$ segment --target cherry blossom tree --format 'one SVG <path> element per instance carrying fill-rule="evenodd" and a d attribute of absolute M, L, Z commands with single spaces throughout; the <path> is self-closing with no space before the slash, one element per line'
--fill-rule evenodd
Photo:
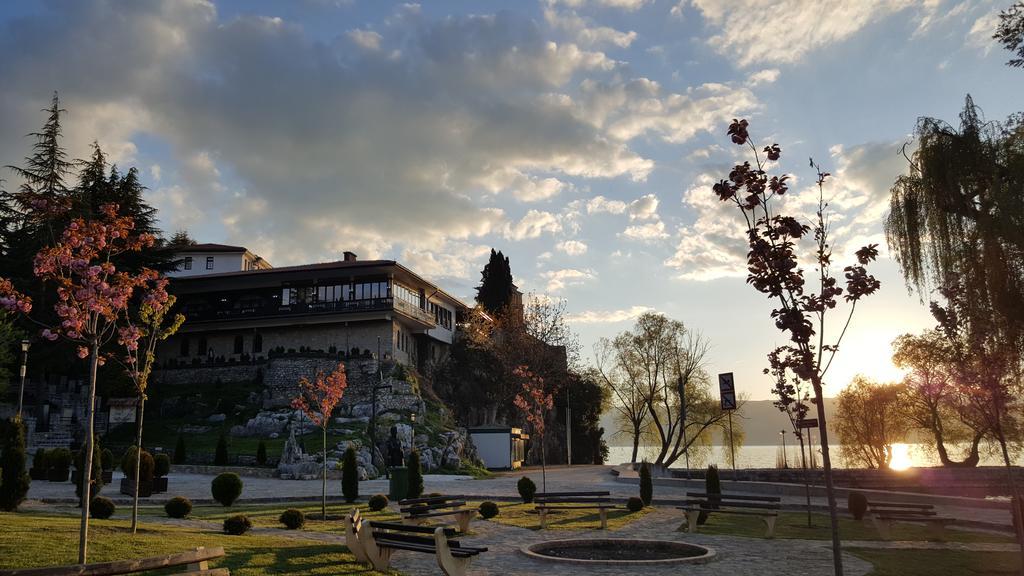
<path fill-rule="evenodd" d="M 42 337 L 51 341 L 61 338 L 77 344 L 78 358 L 89 360 L 89 391 L 86 410 L 86 441 L 83 471 L 87 475 L 92 473 L 94 448 L 94 428 L 97 369 L 104 361 L 100 353 L 101 347 L 115 338 L 127 349 L 137 346 L 139 332 L 118 330 L 137 289 L 158 278 L 157 272 L 145 269 L 136 274 L 118 272 L 112 260 L 121 254 L 139 251 L 154 244 L 153 235 L 134 233 L 133 218 L 117 216 L 117 205 L 104 205 L 97 220 L 73 219 L 55 244 L 41 249 L 34 258 L 34 276 L 56 288 L 56 301 L 54 307 L 59 323 L 42 329 Z M 8 280 L 0 278 L 0 305 L 9 311 L 27 314 L 31 313 L 31 299 L 17 292 Z M 79 563 L 86 563 L 92 478 L 86 478 L 83 484 L 82 510 L 79 540 Z"/>
<path fill-rule="evenodd" d="M 326 522 L 327 458 L 327 430 L 331 415 L 342 398 L 347 385 L 347 381 L 344 363 L 339 363 L 336 369 L 330 374 L 326 374 L 322 371 L 317 371 L 312 382 L 304 376 L 299 381 L 300 394 L 292 400 L 291 407 L 301 410 L 316 425 L 322 429 L 322 460 L 323 466 L 322 483 L 322 517 Z"/>
<path fill-rule="evenodd" d="M 789 344 L 777 347 L 769 356 L 770 369 L 764 371 L 776 375 L 789 369 L 800 380 L 811 383 L 816 406 L 831 526 L 835 576 L 843 573 L 836 504 L 823 398 L 824 378 L 837 352 L 859 301 L 877 291 L 881 285 L 864 267 L 878 257 L 877 245 L 871 244 L 856 251 L 856 263 L 844 268 L 845 290 L 833 274 L 828 206 L 824 199 L 824 184 L 830 174 L 824 172 L 811 160 L 810 165 L 817 171 L 818 205 L 810 226 L 801 222 L 797 217 L 776 212 L 777 198 L 788 191 L 788 175 L 768 176 L 767 165 L 780 160 L 781 150 L 777 143 L 758 150 L 749 134 L 747 120 L 734 120 L 727 131 L 734 144 L 751 148 L 754 161 L 735 165 L 727 178 L 714 185 L 713 190 L 720 200 L 733 202 L 745 219 L 749 251 L 747 257 L 748 274 L 747 283 L 774 301 L 777 307 L 770 313 L 777 328 L 788 335 Z M 825 339 L 826 321 L 838 306 L 841 295 L 849 305 L 837 338 L 829 343 Z M 813 232 L 813 276 L 809 285 L 797 251 L 799 242 Z"/>
<path fill-rule="evenodd" d="M 144 294 L 143 299 L 135 314 L 126 314 L 123 327 L 119 328 L 118 343 L 125 348 L 123 356 L 112 354 L 113 358 L 123 365 L 126 373 L 134 385 L 137 396 L 136 455 L 131 532 L 136 533 L 138 520 L 140 458 L 141 460 L 144 410 L 149 379 L 155 358 L 155 350 L 158 343 L 176 333 L 185 319 L 182 314 L 177 314 L 169 319 L 167 315 L 175 303 L 175 297 L 168 294 L 166 288 L 169 281 L 164 277 L 159 277 L 143 285 Z"/>
<path fill-rule="evenodd" d="M 541 450 L 542 482 L 542 490 L 546 493 L 545 440 L 545 417 L 555 408 L 552 394 L 545 391 L 543 378 L 535 374 L 525 365 L 521 365 L 513 370 L 513 376 L 520 382 L 521 390 L 514 398 L 514 404 L 523 414 L 529 424 L 533 433 L 539 437 L 539 443 Z"/>

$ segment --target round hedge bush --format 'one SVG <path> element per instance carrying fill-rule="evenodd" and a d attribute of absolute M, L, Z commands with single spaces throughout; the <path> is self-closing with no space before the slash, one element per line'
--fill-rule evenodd
<path fill-rule="evenodd" d="M 382 494 L 377 494 L 370 497 L 368 501 L 368 506 L 371 511 L 378 511 L 382 510 L 387 507 L 389 501 L 386 495 Z"/>
<path fill-rule="evenodd" d="M 498 515 L 499 511 L 497 504 L 491 501 L 485 501 L 480 504 L 478 510 L 482 518 L 487 519 L 493 518 Z"/>
<path fill-rule="evenodd" d="M 115 465 L 114 460 L 114 455 L 110 449 L 104 448 L 101 453 L 101 464 L 102 470 L 107 471 L 113 470 Z"/>
<path fill-rule="evenodd" d="M 211 490 L 214 500 L 227 507 L 231 506 L 241 494 L 243 489 L 243 483 L 238 474 L 230 472 L 225 472 L 215 477 L 211 484 Z"/>
<path fill-rule="evenodd" d="M 855 491 L 848 494 L 848 510 L 855 520 L 859 521 L 863 519 L 868 507 L 868 500 L 865 494 Z"/>
<path fill-rule="evenodd" d="M 162 478 L 167 476 L 170 470 L 171 464 L 170 457 L 164 453 L 153 455 L 154 465 L 154 470 L 153 475 L 157 478 Z"/>
<path fill-rule="evenodd" d="M 305 517 L 302 511 L 295 509 L 288 509 L 280 514 L 279 520 L 286 528 L 294 530 L 302 528 L 305 523 Z"/>
<path fill-rule="evenodd" d="M 524 476 L 518 481 L 517 486 L 518 491 L 523 500 L 524 503 L 532 503 L 537 490 L 536 485 L 532 480 Z"/>
<path fill-rule="evenodd" d="M 96 519 L 108 519 L 114 514 L 116 507 L 114 503 L 111 499 L 101 496 L 97 496 L 91 500 L 90 507 L 90 516 Z"/>
<path fill-rule="evenodd" d="M 236 515 L 225 519 L 223 523 L 223 530 L 225 534 L 234 535 L 242 535 L 252 528 L 252 522 L 246 515 Z"/>
<path fill-rule="evenodd" d="M 154 476 L 155 464 L 153 456 L 147 451 L 143 449 L 139 462 L 139 479 L 140 483 L 144 483 L 151 482 Z M 135 473 L 136 451 L 136 447 L 132 446 L 124 454 L 121 461 L 121 468 L 125 475 L 129 480 L 134 481 Z"/>
<path fill-rule="evenodd" d="M 626 507 L 631 512 L 638 512 L 643 509 L 644 505 L 642 499 L 638 497 L 630 497 L 627 502 Z"/>
<path fill-rule="evenodd" d="M 164 506 L 165 511 L 168 517 L 181 519 L 186 517 L 191 513 L 192 507 L 191 501 L 187 498 L 179 496 L 176 496 L 167 501 Z"/>

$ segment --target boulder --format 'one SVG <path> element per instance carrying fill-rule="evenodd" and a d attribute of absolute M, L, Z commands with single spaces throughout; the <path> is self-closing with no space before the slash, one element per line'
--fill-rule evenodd
<path fill-rule="evenodd" d="M 211 423 L 223 423 L 227 418 L 226 414 L 222 413 L 218 414 L 214 414 L 208 417 L 207 421 Z"/>

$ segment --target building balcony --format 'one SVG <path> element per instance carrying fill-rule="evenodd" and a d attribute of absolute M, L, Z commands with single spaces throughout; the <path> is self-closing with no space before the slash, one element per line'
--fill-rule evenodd
<path fill-rule="evenodd" d="M 261 306 L 248 306 L 224 308 L 186 309 L 184 313 L 188 324 L 234 320 L 244 320 L 293 316 L 325 315 L 372 312 L 398 312 L 416 321 L 433 327 L 435 322 L 432 314 L 404 300 L 390 298 L 381 298 L 357 300 L 307 303 L 298 303 L 283 305 L 274 304 Z"/>

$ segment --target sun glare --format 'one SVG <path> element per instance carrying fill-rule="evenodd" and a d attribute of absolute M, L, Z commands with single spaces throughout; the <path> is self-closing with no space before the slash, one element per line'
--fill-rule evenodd
<path fill-rule="evenodd" d="M 913 463 L 909 452 L 910 446 L 902 443 L 892 444 L 892 457 L 889 466 L 891 470 L 905 470 L 911 467 Z"/>

